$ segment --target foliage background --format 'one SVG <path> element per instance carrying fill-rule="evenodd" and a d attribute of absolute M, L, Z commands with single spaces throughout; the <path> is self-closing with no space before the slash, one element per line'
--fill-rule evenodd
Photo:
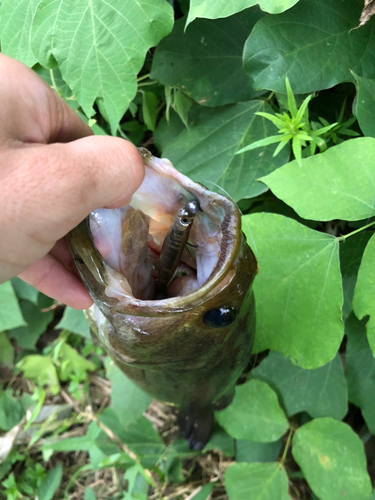
<path fill-rule="evenodd" d="M 254 285 L 258 319 L 253 369 L 237 388 L 233 404 L 217 414 L 218 425 L 203 454 L 191 453 L 183 441 L 168 441 L 161 428 L 170 421 L 167 410 L 155 406 L 144 416 L 150 401 L 115 368 L 90 341 L 82 313 L 54 306 L 52 301 L 17 279 L 0 285 L 0 356 L 2 385 L 0 415 L 1 488 L 4 498 L 103 498 L 134 499 L 186 498 L 271 499 L 369 500 L 374 497 L 375 369 L 375 242 L 373 234 L 375 211 L 375 40 L 373 19 L 357 28 L 363 7 L 362 0 L 245 0 L 219 1 L 111 0 L 5 0 L 1 3 L 0 38 L 2 51 L 32 67 L 81 115 L 97 134 L 119 135 L 170 159 L 177 169 L 213 190 L 227 193 L 243 210 L 243 228 L 259 262 L 260 271 Z M 287 77 L 299 106 L 307 94 L 314 94 L 303 119 L 310 132 L 335 123 L 322 137 L 325 146 L 311 155 L 305 139 L 295 139 L 297 131 L 291 133 L 292 146 L 299 141 L 303 159 L 295 158 L 288 141 L 276 157 L 274 144 L 237 154 L 241 149 L 278 133 L 278 128 L 261 113 L 290 113 L 293 105 L 286 95 Z M 111 401 L 108 395 L 108 379 L 112 384 Z"/>

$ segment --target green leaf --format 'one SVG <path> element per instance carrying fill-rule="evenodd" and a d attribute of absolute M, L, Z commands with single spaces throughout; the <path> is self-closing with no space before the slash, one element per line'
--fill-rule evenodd
<path fill-rule="evenodd" d="M 24 320 L 15 294 L 10 281 L 0 284 L 0 331 L 2 331 L 18 327 L 26 324 Z"/>
<path fill-rule="evenodd" d="M 39 61 L 32 52 L 30 45 L 30 39 L 32 22 L 35 11 L 40 0 L 21 0 L 14 2 L 11 0 L 6 0 L 1 2 L 1 19 L 0 23 L 1 43 L 1 52 L 22 62 L 30 67 Z"/>
<path fill-rule="evenodd" d="M 363 0 L 300 0 L 294 8 L 277 16 L 269 15 L 263 17 L 255 26 L 244 47 L 244 66 L 252 82 L 255 89 L 268 89 L 285 94 L 285 77 L 289 78 L 294 94 L 308 93 L 332 87 L 341 82 L 353 81 L 350 69 L 364 77 L 371 78 L 375 76 L 375 69 L 372 63 L 374 36 L 370 23 L 358 30 L 351 31 L 357 24 L 363 4 Z"/>
<path fill-rule="evenodd" d="M 208 442 L 205 446 L 201 453 L 211 450 L 215 450 L 220 452 L 229 457 L 233 457 L 235 453 L 234 448 L 234 442 L 233 438 L 228 435 L 221 427 L 214 423 L 213 428 L 211 432 L 211 436 Z"/>
<path fill-rule="evenodd" d="M 9 331 L 8 336 L 17 340 L 18 344 L 25 349 L 33 350 L 41 334 L 45 332 L 47 326 L 52 320 L 54 316 L 54 312 L 52 310 L 44 311 L 43 310 L 50 307 L 54 301 L 50 298 L 40 293 L 38 296 L 38 301 L 37 305 L 27 300 L 21 300 L 19 304 L 24 318 L 27 322 L 27 326 L 23 326 Z"/>
<path fill-rule="evenodd" d="M 25 415 L 25 411 L 23 407 L 22 402 L 19 398 L 13 397 L 8 391 L 0 393 L 0 428 L 5 431 L 7 431 L 11 429 L 19 423 Z"/>
<path fill-rule="evenodd" d="M 122 500 L 147 500 L 148 496 L 147 494 L 149 487 L 149 483 L 144 476 L 142 467 L 138 464 L 136 464 L 127 470 L 124 476 L 124 480 L 128 482 L 127 492 L 123 496 Z"/>
<path fill-rule="evenodd" d="M 373 233 L 370 231 L 362 231 L 340 242 L 340 264 L 342 277 L 344 297 L 343 314 L 343 320 L 346 320 L 352 309 L 352 302 L 359 268 L 365 248 L 369 240 Z"/>
<path fill-rule="evenodd" d="M 366 337 L 365 320 L 360 321 L 351 313 L 346 322 L 346 332 L 348 339 L 346 353 L 346 366 L 345 373 L 348 385 L 349 401 L 360 408 L 364 419 L 371 432 L 375 435 L 375 360 L 369 347 L 368 342 Z"/>
<path fill-rule="evenodd" d="M 252 442 L 245 440 L 236 440 L 236 461 L 239 462 L 253 463 L 256 462 L 271 462 L 276 460 L 280 452 L 282 444 L 282 439 L 274 442 L 266 443 L 260 443 Z"/>
<path fill-rule="evenodd" d="M 152 401 L 152 397 L 147 394 L 133 383 L 120 369 L 111 362 L 107 371 L 107 376 L 111 382 L 112 387 L 111 396 L 111 407 L 118 417 L 122 426 L 126 427 L 132 422 L 139 418 L 148 407 Z"/>
<path fill-rule="evenodd" d="M 99 0 L 85 0 L 78 2 L 74 0 L 42 0 L 34 17 L 33 24 L 31 45 L 41 64 L 46 67 L 53 67 L 55 59 L 58 63 L 63 77 L 73 91 L 84 112 L 90 117 L 94 114 L 93 105 L 96 99 L 100 99 L 110 122 L 112 134 L 115 134 L 119 122 L 136 93 L 137 87 L 136 75 L 142 67 L 147 51 L 171 31 L 173 24 L 173 11 L 170 5 L 162 0 L 154 0 L 151 5 L 147 0 L 134 1 L 110 0 L 106 3 Z"/>
<path fill-rule="evenodd" d="M 0 332 L 0 365 L 11 367 L 13 367 L 14 351 L 14 349 L 7 336 L 5 332 Z"/>
<path fill-rule="evenodd" d="M 259 352 L 266 349 L 271 349 L 282 353 L 304 368 L 311 369 L 324 365 L 335 357 L 343 336 L 343 325 L 341 321 L 342 289 L 338 253 L 338 241 L 334 237 L 310 229 L 291 219 L 275 214 L 260 213 L 243 217 L 243 228 L 249 244 L 257 254 L 259 265 L 259 273 L 254 282 L 257 311 L 257 330 L 254 351 Z"/>
<path fill-rule="evenodd" d="M 86 338 L 90 339 L 91 338 L 89 325 L 84 315 L 83 311 L 74 309 L 67 306 L 64 311 L 63 316 L 59 323 L 55 327 L 55 329 L 65 329 L 71 332 L 81 335 Z"/>
<path fill-rule="evenodd" d="M 40 293 L 37 289 L 23 281 L 17 277 L 11 279 L 11 283 L 18 299 L 22 299 L 27 300 L 37 305 L 38 301 L 39 293 Z"/>
<path fill-rule="evenodd" d="M 232 0 L 229 2 L 225 0 L 209 1 L 195 0 L 191 0 L 189 13 L 186 26 L 197 18 L 203 18 L 216 19 L 230 16 L 245 9 L 258 4 L 262 10 L 273 14 L 277 14 L 283 12 L 291 7 L 299 1 L 297 0 Z"/>
<path fill-rule="evenodd" d="M 268 186 L 276 196 L 292 207 L 302 218 L 324 221 L 339 219 L 352 221 L 364 219 L 375 215 L 375 200 L 374 196 L 375 182 L 375 164 L 373 160 L 375 153 L 375 138 L 358 138 L 349 140 L 330 148 L 322 154 L 303 159 L 300 166 L 297 161 L 291 162 L 260 180 Z"/>
<path fill-rule="evenodd" d="M 216 418 L 220 425 L 232 436 L 237 439 L 244 439 L 256 442 L 266 442 L 275 441 L 281 437 L 288 429 L 288 423 L 278 403 L 277 397 L 273 390 L 265 383 L 255 379 L 236 387 L 235 392 L 235 396 L 231 404 L 225 409 L 215 413 Z"/>
<path fill-rule="evenodd" d="M 375 357 L 375 354 L 375 280 L 374 262 L 375 252 L 375 234 L 373 234 L 364 251 L 361 263 L 359 268 L 357 282 L 354 292 L 353 307 L 355 313 L 359 319 L 363 318 L 366 315 L 370 315 L 369 321 L 367 322 L 366 327 L 370 347 Z"/>
<path fill-rule="evenodd" d="M 199 491 L 193 496 L 192 495 L 191 500 L 209 500 L 210 496 L 211 493 L 214 487 L 214 483 L 207 483 L 204 487 L 199 487 Z"/>
<path fill-rule="evenodd" d="M 143 118 L 148 130 L 154 131 L 156 122 L 157 115 L 158 99 L 156 95 L 152 92 L 142 92 L 142 106 Z"/>
<path fill-rule="evenodd" d="M 276 131 L 274 126 L 267 120 L 254 114 L 258 111 L 271 111 L 270 107 L 265 103 L 258 101 L 251 101 L 214 109 L 201 108 L 193 121 L 189 122 L 189 130 L 185 130 L 171 143 L 163 150 L 163 156 L 171 160 L 176 168 L 196 181 L 206 185 L 209 189 L 216 190 L 216 185 L 224 189 L 235 201 L 255 196 L 265 191 L 265 186 L 257 180 L 265 172 L 270 172 L 285 163 L 290 153 L 286 150 L 276 158 L 272 158 L 273 146 L 261 151 L 252 151 L 242 155 L 235 155 L 236 151 L 249 144 L 267 137 Z"/>
<path fill-rule="evenodd" d="M 42 479 L 40 485 L 38 489 L 38 500 L 51 500 L 54 494 L 57 490 L 59 488 L 62 476 L 62 465 L 58 464 L 55 468 L 51 469 Z"/>
<path fill-rule="evenodd" d="M 282 135 L 273 135 L 275 136 L 270 136 L 266 138 L 259 141 L 257 141 L 243 148 L 236 152 L 236 155 L 245 153 L 245 152 L 253 150 L 258 148 L 267 146 L 275 143 L 280 142 L 284 139 Z"/>
<path fill-rule="evenodd" d="M 374 120 L 375 110 L 375 79 L 371 79 L 363 78 L 353 73 L 356 83 L 357 95 L 354 104 L 354 113 L 358 120 L 359 125 L 362 131 L 365 136 L 375 137 L 375 124 Z"/>
<path fill-rule="evenodd" d="M 285 471 L 282 465 L 278 463 L 252 463 L 248 464 L 242 463 L 235 463 L 226 470 L 224 476 L 224 482 L 228 495 L 229 500 L 242 500 L 246 499 L 257 500 L 292 500 L 288 493 L 288 479 Z"/>
<path fill-rule="evenodd" d="M 60 363 L 58 371 L 60 380 L 65 381 L 70 380 L 73 375 L 79 378 L 79 380 L 84 380 L 86 376 L 86 371 L 96 371 L 96 365 L 90 361 L 87 360 L 77 352 L 77 350 L 72 347 L 68 344 L 64 343 L 59 350 L 58 359 Z"/>
<path fill-rule="evenodd" d="M 94 490 L 89 486 L 85 488 L 84 500 L 96 500 L 96 498 Z"/>
<path fill-rule="evenodd" d="M 24 372 L 24 377 L 33 380 L 39 387 L 44 387 L 44 385 L 48 385 L 52 394 L 54 395 L 58 393 L 60 389 L 60 386 L 55 366 L 49 357 L 38 355 L 30 355 L 24 357 L 17 365 L 18 368 Z"/>
<path fill-rule="evenodd" d="M 263 16 L 259 9 L 255 8 L 223 20 L 197 20 L 184 31 L 184 25 L 185 19 L 181 19 L 176 22 L 171 34 L 160 42 L 156 50 L 152 65 L 151 78 L 157 80 L 164 85 L 178 88 L 199 103 L 211 107 L 250 100 L 260 94 L 254 91 L 243 68 L 242 59 L 243 46 L 255 23 Z"/>
<path fill-rule="evenodd" d="M 191 107 L 193 103 L 192 99 L 183 92 L 176 88 L 173 95 L 173 102 L 172 106 L 175 111 L 187 129 L 188 127 L 188 115 Z"/>
<path fill-rule="evenodd" d="M 330 418 L 314 419 L 297 430 L 293 439 L 292 453 L 296 461 L 300 466 L 309 485 L 315 494 L 322 500 L 340 500 L 344 498 L 348 500 L 370 500 L 372 488 L 366 468 L 366 458 L 361 440 L 347 424 Z"/>
<path fill-rule="evenodd" d="M 272 352 L 256 368 L 251 371 L 250 376 L 265 382 L 276 392 L 288 417 L 305 410 L 313 418 L 329 416 L 340 420 L 347 414 L 347 401 L 348 397 L 346 383 L 340 359 L 337 354 L 333 360 L 322 367 L 311 370 L 306 370 L 295 365 L 280 353 Z"/>

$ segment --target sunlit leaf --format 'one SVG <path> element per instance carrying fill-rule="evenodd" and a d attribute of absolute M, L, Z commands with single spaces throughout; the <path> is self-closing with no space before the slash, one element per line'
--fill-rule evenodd
<path fill-rule="evenodd" d="M 34 17 L 33 24 L 31 45 L 41 64 L 46 67 L 53 67 L 57 60 L 64 79 L 73 91 L 78 102 L 89 117 L 94 114 L 93 105 L 96 99 L 100 99 L 111 125 L 112 133 L 115 133 L 119 122 L 136 93 L 137 85 L 136 75 L 142 67 L 147 51 L 171 31 L 173 24 L 173 12 L 171 6 L 163 0 L 154 0 L 151 4 L 146 0 L 111 0 L 107 1 L 95 0 L 86 0 L 78 2 L 74 0 L 42 0 Z"/>
<path fill-rule="evenodd" d="M 228 495 L 229 500 L 242 500 L 246 499 L 257 500 L 292 500 L 288 493 L 288 479 L 285 470 L 281 464 L 275 462 L 271 463 L 236 463 L 232 465 L 225 471 L 224 478 L 224 482 Z"/>
<path fill-rule="evenodd" d="M 273 390 L 265 383 L 254 379 L 244 384 L 236 387 L 235 397 L 230 405 L 225 409 L 215 413 L 216 418 L 231 436 L 238 439 L 244 439 L 256 442 L 268 442 L 275 441 L 281 437 L 288 429 L 288 422 L 278 403 L 277 397 Z"/>
<path fill-rule="evenodd" d="M 260 179 L 272 190 L 275 195 L 293 208 L 302 218 L 315 220 L 328 221 L 336 219 L 351 220 L 361 220 L 375 215 L 375 163 L 373 159 L 375 152 L 375 138 L 358 138 L 349 140 L 330 148 L 324 153 L 301 160 L 301 166 L 296 160 Z"/>
<path fill-rule="evenodd" d="M 341 320 L 342 288 L 338 254 L 338 241 L 332 236 L 312 230 L 291 219 L 275 214 L 260 213 L 243 217 L 243 228 L 249 244 L 256 253 L 259 264 L 259 273 L 254 282 L 257 311 L 257 327 L 254 351 L 258 352 L 267 349 L 279 351 L 305 369 L 316 368 L 330 362 L 335 356 L 343 336 L 343 325 Z"/>
<path fill-rule="evenodd" d="M 60 391 L 60 386 L 55 366 L 49 357 L 38 355 L 30 355 L 24 357 L 16 366 L 23 372 L 25 378 L 29 378 L 35 382 L 39 387 L 44 387 L 44 385 L 48 385 L 52 394 L 56 394 Z"/>
<path fill-rule="evenodd" d="M 304 425 L 297 430 L 293 439 L 293 445 L 292 452 L 295 459 L 301 468 L 310 487 L 321 500 L 340 500 L 344 498 L 348 500 L 370 500 L 372 489 L 370 480 L 366 468 L 366 459 L 362 442 L 352 429 L 345 423 L 329 418 L 321 418 L 312 421 Z"/>

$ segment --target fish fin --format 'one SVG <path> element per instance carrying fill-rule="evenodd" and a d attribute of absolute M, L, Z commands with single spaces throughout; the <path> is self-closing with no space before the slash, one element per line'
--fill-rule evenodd
<path fill-rule="evenodd" d="M 213 421 L 213 413 L 212 408 L 195 408 L 187 412 L 179 411 L 177 417 L 178 424 L 183 438 L 187 439 L 190 449 L 195 450 L 202 450 L 210 438 Z"/>

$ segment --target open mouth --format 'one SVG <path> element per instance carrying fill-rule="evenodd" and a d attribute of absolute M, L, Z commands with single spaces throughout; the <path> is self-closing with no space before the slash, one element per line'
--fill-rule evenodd
<path fill-rule="evenodd" d="M 90 229 L 96 247 L 109 266 L 107 279 L 106 295 L 121 300 L 127 297 L 143 300 L 156 300 L 187 295 L 193 293 L 208 281 L 224 258 L 238 222 L 231 208 L 232 204 L 222 196 L 213 194 L 202 186 L 194 183 L 171 167 L 167 159 L 160 160 L 144 153 L 146 174 L 143 183 L 134 195 L 129 205 L 116 209 L 99 209 L 90 214 Z M 186 212 L 189 217 L 189 227 L 187 233 L 183 231 L 185 239 L 178 239 L 173 231 L 176 225 L 187 223 Z M 191 213 L 186 209 L 193 206 L 197 208 Z M 173 257 L 164 258 L 167 252 Z M 175 263 L 170 265 L 174 257 Z"/>

